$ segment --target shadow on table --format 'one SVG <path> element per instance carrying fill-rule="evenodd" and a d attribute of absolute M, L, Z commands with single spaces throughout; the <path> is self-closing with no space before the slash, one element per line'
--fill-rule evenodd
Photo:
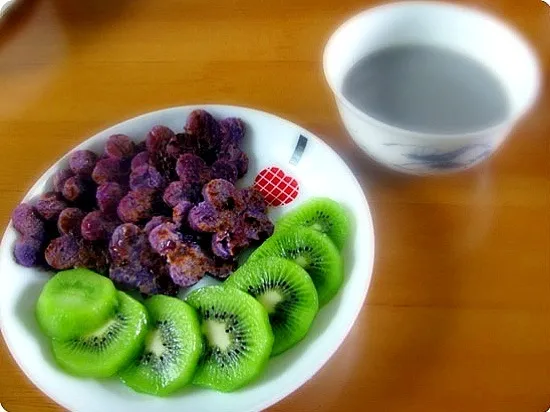
<path fill-rule="evenodd" d="M 124 13 L 128 6 L 135 2 L 130 0 L 81 0 L 77 1 L 71 0 L 46 0 L 52 4 L 62 24 L 67 27 L 76 29 L 79 32 L 89 32 L 96 33 L 101 27 L 101 25 L 108 24 L 120 18 Z"/>

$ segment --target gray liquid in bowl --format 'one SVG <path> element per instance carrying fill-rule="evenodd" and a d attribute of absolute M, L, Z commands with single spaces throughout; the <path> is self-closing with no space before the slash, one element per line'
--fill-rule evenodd
<path fill-rule="evenodd" d="M 416 45 L 388 47 L 368 55 L 356 63 L 345 76 L 343 86 L 343 94 L 359 110 L 380 121 L 393 126 L 417 132 L 449 134 L 478 131 L 495 125 L 506 119 L 510 110 L 507 94 L 499 79 L 487 68 L 477 61 L 459 53 L 440 47 Z"/>

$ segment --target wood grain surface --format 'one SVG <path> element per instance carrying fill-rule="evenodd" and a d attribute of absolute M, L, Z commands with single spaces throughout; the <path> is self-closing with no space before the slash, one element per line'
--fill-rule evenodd
<path fill-rule="evenodd" d="M 321 56 L 326 39 L 343 20 L 374 3 L 364 0 L 233 0 L 115 0 L 26 0 L 0 24 L 0 218 L 5 225 L 12 209 L 37 177 L 55 160 L 80 141 L 107 126 L 140 113 L 170 106 L 200 103 L 228 103 L 259 108 L 290 119 L 318 134 L 347 160 L 363 184 L 375 221 L 377 254 L 373 281 L 366 303 L 352 331 L 339 351 L 312 380 L 272 408 L 270 412 L 339 411 L 423 412 L 446 411 L 544 412 L 550 407 L 550 86 L 550 8 L 539 0 L 486 0 L 467 3 L 502 16 L 523 32 L 538 51 L 546 83 L 537 107 L 492 159 L 471 171 L 442 178 L 410 178 L 387 172 L 368 161 L 351 142 L 339 120 L 332 98 L 322 75 Z M 0 401 L 8 412 L 61 410 L 26 379 L 2 343 L 0 347 Z"/>

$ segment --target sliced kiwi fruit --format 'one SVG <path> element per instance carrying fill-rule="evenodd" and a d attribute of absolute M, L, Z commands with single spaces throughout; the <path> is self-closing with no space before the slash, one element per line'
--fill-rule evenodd
<path fill-rule="evenodd" d="M 205 348 L 203 356 L 193 380 L 193 384 L 225 392 L 229 392 L 239 389 L 254 379 L 263 371 L 271 353 L 274 339 L 267 312 L 261 304 L 251 296 L 244 292 L 235 288 L 220 286 L 207 286 L 194 291 L 187 297 L 186 301 L 197 310 L 201 324 L 201 329 L 205 339 Z"/>
<path fill-rule="evenodd" d="M 288 260 L 276 257 L 263 258 L 240 268 L 225 281 L 224 286 L 235 287 L 248 293 L 261 303 L 268 313 L 274 336 L 274 342 L 272 352 L 272 356 L 282 353 L 303 339 L 307 333 L 318 311 L 318 299 L 315 287 L 309 275 L 303 268 Z"/>
<path fill-rule="evenodd" d="M 324 305 L 334 297 L 343 283 L 343 261 L 337 248 L 327 236 L 315 230 L 307 228 L 297 228 L 290 230 L 278 232 L 268 239 L 250 256 L 245 265 L 246 266 L 257 260 L 268 257 L 282 257 L 299 265 L 309 274 L 316 288 L 320 306 Z"/>
<path fill-rule="evenodd" d="M 339 250 L 342 250 L 349 235 L 350 229 L 350 224 L 346 210 L 337 202 L 329 198 L 321 197 L 317 197 L 309 200 L 286 214 L 276 222 L 276 230 L 285 230 L 290 228 L 303 227 L 311 228 L 327 235 L 334 243 Z"/>
<path fill-rule="evenodd" d="M 79 376 L 101 378 L 108 377 L 113 375 L 138 355 L 142 348 L 148 325 L 148 315 L 143 305 L 123 292 L 117 292 L 118 306 L 115 313 L 103 324 L 93 331 L 79 337 L 64 341 L 53 339 L 52 344 L 53 354 L 58 364 L 67 372 Z"/>
<path fill-rule="evenodd" d="M 79 268 L 60 272 L 53 276 L 45 285 L 38 299 L 35 312 L 38 323 L 45 334 L 54 339 L 68 340 L 84 334 L 95 329 L 104 323 L 115 311 L 117 304 L 117 292 L 114 285 L 110 279 L 84 268 Z"/>
<path fill-rule="evenodd" d="M 178 390 L 191 381 L 202 353 L 202 336 L 199 321 L 195 310 L 185 302 L 176 298 L 160 295 L 156 295 L 146 300 L 144 304 L 150 316 L 151 326 L 145 340 L 145 346 L 138 358 L 131 362 L 129 366 L 120 372 L 119 376 L 126 385 L 138 392 L 161 396 L 166 396 Z"/>

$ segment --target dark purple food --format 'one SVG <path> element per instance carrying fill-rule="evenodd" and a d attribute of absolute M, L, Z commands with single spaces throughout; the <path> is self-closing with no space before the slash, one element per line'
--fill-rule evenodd
<path fill-rule="evenodd" d="M 113 262 L 120 265 L 127 264 L 133 261 L 139 260 L 139 254 L 143 249 L 147 247 L 147 238 L 143 236 L 141 229 L 137 226 L 131 223 L 127 223 L 118 226 L 114 231 L 111 237 L 109 245 L 109 252 Z"/>
<path fill-rule="evenodd" d="M 44 241 L 46 237 L 46 232 L 43 220 L 41 219 L 32 206 L 22 203 L 13 210 L 12 217 L 13 227 L 23 236 L 36 239 L 40 241 Z"/>
<path fill-rule="evenodd" d="M 109 255 L 104 242 L 95 242 L 83 240 L 79 240 L 80 249 L 77 266 L 80 267 L 84 267 L 94 271 L 105 275 L 108 273 L 110 262 Z"/>
<path fill-rule="evenodd" d="M 119 223 L 117 220 L 107 217 L 100 211 L 92 211 L 85 216 L 81 224 L 81 234 L 84 239 L 91 241 L 104 240 L 108 240 Z"/>
<path fill-rule="evenodd" d="M 46 220 L 57 220 L 61 212 L 68 206 L 59 192 L 47 192 L 42 195 L 35 205 L 35 209 L 40 216 Z"/>
<path fill-rule="evenodd" d="M 114 182 L 107 182 L 98 186 L 96 193 L 96 198 L 97 204 L 99 208 L 104 214 L 109 215 L 116 215 L 117 207 L 120 201 L 127 193 L 127 189 L 123 186 L 118 183 Z"/>
<path fill-rule="evenodd" d="M 220 258 L 228 260 L 233 259 L 243 250 L 252 244 L 265 239 L 273 233 L 273 225 L 265 213 L 264 206 L 265 202 L 257 197 L 262 194 L 256 193 L 254 189 L 239 190 L 230 182 L 220 179 L 215 179 L 204 186 L 202 193 L 205 201 L 192 208 L 188 216 L 189 227 L 196 231 L 213 233 L 211 244 L 212 252 Z"/>
<path fill-rule="evenodd" d="M 190 210 L 188 214 L 188 222 L 191 229 L 196 231 L 212 233 L 222 228 L 224 220 L 222 216 L 222 212 L 218 210 L 209 202 L 201 202 Z"/>
<path fill-rule="evenodd" d="M 163 197 L 164 202 L 171 208 L 175 207 L 179 203 L 182 201 L 188 201 L 194 203 L 199 199 L 201 190 L 201 186 L 198 184 L 189 184 L 179 181 L 174 182 L 170 183 L 164 192 Z"/>
<path fill-rule="evenodd" d="M 136 144 L 135 145 L 135 153 L 139 153 L 147 150 L 146 145 L 146 141 L 144 140 Z"/>
<path fill-rule="evenodd" d="M 134 157 L 131 162 L 131 169 L 132 171 L 136 169 L 141 166 L 150 164 L 149 163 L 149 154 L 147 151 L 143 151 L 134 156 Z"/>
<path fill-rule="evenodd" d="M 130 188 L 133 190 L 144 188 L 159 189 L 163 188 L 166 184 L 164 177 L 160 174 L 154 166 L 148 165 L 144 165 L 134 169 L 130 175 Z"/>
<path fill-rule="evenodd" d="M 183 225 L 187 226 L 187 220 L 189 212 L 193 207 L 193 203 L 186 201 L 182 201 L 176 205 L 173 209 L 172 220 L 180 229 Z"/>
<path fill-rule="evenodd" d="M 79 176 L 74 176 L 66 179 L 62 192 L 63 196 L 69 201 L 73 202 L 82 201 L 90 197 L 93 190 L 90 182 L 83 178 Z"/>
<path fill-rule="evenodd" d="M 248 209 L 241 215 L 243 229 L 246 236 L 249 240 L 258 241 L 265 240 L 273 234 L 274 230 L 274 226 L 265 213 L 255 209 Z"/>
<path fill-rule="evenodd" d="M 175 134 L 170 128 L 161 125 L 157 125 L 152 128 L 147 137 L 146 142 L 146 148 L 149 153 L 154 155 L 160 152 L 165 151 L 166 146 Z"/>
<path fill-rule="evenodd" d="M 150 219 L 154 214 L 155 204 L 157 201 L 157 192 L 153 189 L 142 188 L 144 189 L 137 189 L 129 192 L 126 196 L 121 199 L 117 209 L 118 217 L 124 222 L 132 222 L 134 223 Z"/>
<path fill-rule="evenodd" d="M 232 183 L 222 179 L 216 179 L 211 181 L 203 187 L 202 193 L 205 200 L 213 205 L 217 210 L 226 210 L 239 212 L 244 210 L 245 205 L 240 192 Z"/>
<path fill-rule="evenodd" d="M 226 118 L 219 122 L 221 134 L 221 146 L 222 150 L 229 145 L 240 145 L 244 136 L 245 132 L 245 126 L 242 120 L 238 118 Z"/>
<path fill-rule="evenodd" d="M 207 274 L 223 280 L 236 269 L 236 257 L 245 248 L 254 243 L 259 243 L 273 233 L 273 225 L 266 215 L 267 205 L 261 194 L 253 188 L 237 189 L 234 183 L 248 171 L 248 157 L 240 148 L 245 132 L 245 124 L 238 118 L 228 118 L 218 121 L 204 110 L 195 110 L 188 117 L 184 130 L 177 134 L 166 126 L 152 127 L 145 140 L 136 144 L 126 134 L 111 135 L 104 146 L 104 153 L 98 154 L 85 150 L 76 151 L 69 156 L 69 169 L 58 171 L 53 178 L 54 192 L 45 193 L 33 207 L 23 204 L 15 209 L 12 217 L 14 226 L 20 235 L 13 250 L 16 261 L 25 266 L 41 266 L 47 263 L 52 269 L 63 270 L 75 267 L 85 267 L 109 276 L 121 289 L 138 291 L 145 295 L 166 294 L 175 296 L 180 286 L 187 287 L 194 284 Z"/>
<path fill-rule="evenodd" d="M 158 253 L 163 256 L 166 256 L 169 252 L 174 251 L 182 240 L 181 234 L 179 233 L 178 228 L 174 223 L 167 222 L 159 225 L 152 229 L 148 237 L 151 247 Z"/>
<path fill-rule="evenodd" d="M 187 145 L 196 147 L 193 153 L 203 158 L 207 164 L 213 163 L 216 159 L 217 152 L 220 148 L 221 140 L 221 133 L 219 124 L 209 113 L 203 110 L 194 110 L 189 116 L 185 128 L 186 133 L 189 134 Z"/>
<path fill-rule="evenodd" d="M 93 171 L 92 176 L 93 180 L 99 185 L 108 182 L 115 182 L 123 184 L 127 182 L 129 170 L 127 162 L 116 158 L 106 158 L 98 161 Z"/>
<path fill-rule="evenodd" d="M 202 249 L 198 245 L 183 242 L 179 242 L 176 249 L 167 254 L 167 261 L 169 265 L 169 273 L 174 283 L 182 287 L 188 287 L 194 285 L 206 275 L 206 273 L 211 272 L 214 265 L 212 259 L 204 253 Z"/>
<path fill-rule="evenodd" d="M 175 135 L 172 130 L 164 126 L 155 126 L 150 131 L 146 140 L 147 151 L 149 154 L 149 162 L 168 180 L 173 180 L 175 177 L 175 172 L 174 168 L 176 159 L 172 156 L 168 154 L 167 149 L 169 143 Z"/>
<path fill-rule="evenodd" d="M 135 225 L 131 224 L 124 224 L 116 228 L 109 245 L 109 249 L 113 263 L 108 276 L 121 287 L 125 289 L 136 289 L 146 295 L 160 294 L 175 295 L 178 289 L 169 276 L 166 264 L 162 258 L 154 252 L 149 243 L 145 232 Z"/>
<path fill-rule="evenodd" d="M 208 273 L 212 276 L 220 280 L 223 280 L 230 276 L 237 268 L 237 262 L 232 260 L 224 260 L 216 258 L 214 260 L 214 265 Z"/>
<path fill-rule="evenodd" d="M 69 158 L 69 165 L 72 172 L 78 175 L 82 176 L 87 177 L 91 175 L 94 168 L 98 159 L 97 155 L 93 152 L 88 150 L 79 150 L 72 153 Z"/>
<path fill-rule="evenodd" d="M 233 163 L 226 161 L 220 160 L 213 163 L 211 167 L 211 175 L 213 179 L 223 179 L 230 182 L 234 184 L 237 180 L 238 172 L 236 167 Z"/>
<path fill-rule="evenodd" d="M 169 276 L 165 266 L 163 272 L 153 271 L 146 267 L 140 264 L 130 264 L 121 266 L 113 265 L 109 272 L 109 276 L 117 286 L 125 290 L 131 290 L 135 289 L 147 296 L 161 294 L 171 296 L 175 296 L 179 289 Z"/>
<path fill-rule="evenodd" d="M 14 255 L 16 262 L 26 267 L 31 267 L 36 266 L 42 262 L 44 257 L 42 245 L 42 242 L 36 239 L 29 237 L 21 237 L 16 240 L 14 250 Z"/>
<path fill-rule="evenodd" d="M 155 216 L 151 218 L 151 220 L 144 226 L 143 230 L 148 236 L 152 230 L 161 224 L 170 222 L 170 218 L 169 218 L 165 216 Z"/>
<path fill-rule="evenodd" d="M 211 171 L 203 159 L 193 154 L 186 153 L 179 157 L 176 164 L 176 173 L 181 181 L 188 184 L 200 184 L 201 186 L 206 183 L 211 179 Z"/>
<path fill-rule="evenodd" d="M 232 231 L 224 231 L 215 233 L 212 238 L 212 250 L 214 254 L 222 259 L 227 260 L 235 258 L 241 251 L 250 245 L 250 243 L 243 226 L 234 227 Z"/>
<path fill-rule="evenodd" d="M 105 154 L 111 158 L 120 159 L 127 159 L 131 158 L 134 154 L 135 146 L 131 139 L 127 136 L 123 134 L 117 134 L 109 137 L 105 145 Z"/>
<path fill-rule="evenodd" d="M 258 190 L 253 187 L 248 187 L 250 188 L 241 189 L 240 194 L 241 197 L 248 210 L 252 210 L 257 211 L 263 213 L 267 213 L 267 203 L 262 194 Z"/>
<path fill-rule="evenodd" d="M 219 157 L 218 155 L 218 160 L 222 160 L 227 161 L 235 165 L 237 169 L 239 179 L 247 173 L 248 169 L 249 160 L 247 155 L 237 146 L 233 144 L 230 144 L 221 151 Z"/>
<path fill-rule="evenodd" d="M 82 221 L 87 214 L 78 208 L 65 208 L 60 214 L 58 218 L 57 227 L 59 232 L 63 235 L 70 235 L 78 237 L 82 236 L 81 235 L 81 225 Z"/>
<path fill-rule="evenodd" d="M 59 270 L 63 270 L 76 267 L 79 262 L 80 254 L 80 246 L 78 240 L 74 237 L 69 235 L 65 235 L 52 240 L 45 250 L 45 258 L 48 264 L 53 268 Z"/>
<path fill-rule="evenodd" d="M 64 169 L 55 173 L 55 174 L 53 178 L 53 184 L 54 190 L 58 192 L 62 192 L 64 185 L 66 180 L 71 177 L 75 175 L 74 174 L 71 169 Z"/>

